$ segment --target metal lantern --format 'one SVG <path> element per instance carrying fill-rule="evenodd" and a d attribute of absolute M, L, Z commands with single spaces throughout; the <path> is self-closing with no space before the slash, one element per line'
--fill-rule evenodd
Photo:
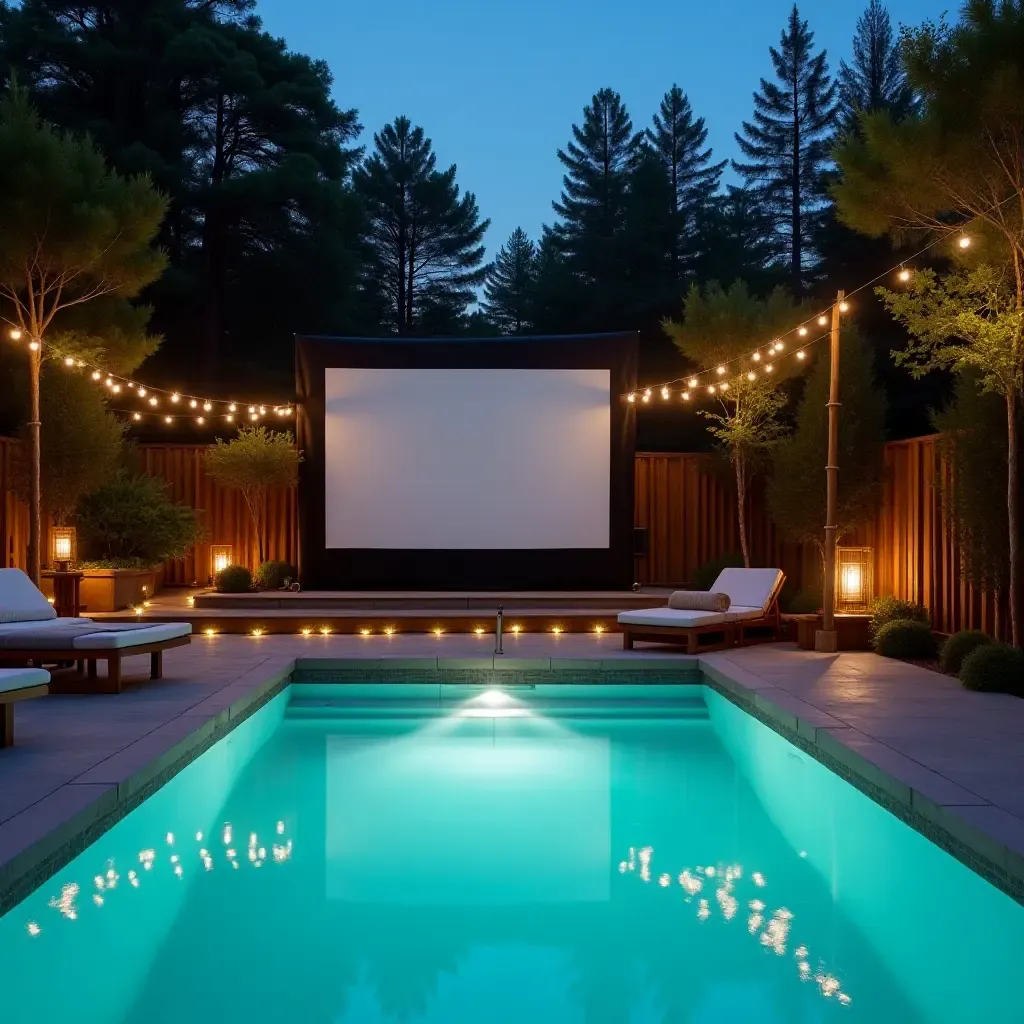
<path fill-rule="evenodd" d="M 836 578 L 835 582 L 836 604 L 836 612 L 842 614 L 855 614 L 868 612 L 873 600 L 873 549 L 869 547 L 840 547 L 836 550 Z"/>
<path fill-rule="evenodd" d="M 77 559 L 77 544 L 76 529 L 72 527 L 52 527 L 50 534 L 51 562 L 58 571 L 66 572 Z"/>
<path fill-rule="evenodd" d="M 212 569 L 211 574 L 214 579 L 222 571 L 232 564 L 233 550 L 231 545 L 211 545 L 211 565 Z"/>

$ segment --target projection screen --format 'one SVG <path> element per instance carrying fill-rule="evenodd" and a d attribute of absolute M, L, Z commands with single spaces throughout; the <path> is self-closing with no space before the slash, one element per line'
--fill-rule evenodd
<path fill-rule="evenodd" d="M 542 338 L 430 340 L 297 338 L 299 441 L 305 455 L 300 474 L 300 579 L 307 588 L 446 589 L 518 589 L 624 587 L 633 581 L 631 559 L 634 411 L 622 397 L 635 386 L 636 336 L 631 334 Z"/>

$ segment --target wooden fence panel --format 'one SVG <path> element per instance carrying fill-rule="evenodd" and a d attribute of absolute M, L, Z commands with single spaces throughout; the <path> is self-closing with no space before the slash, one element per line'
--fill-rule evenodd
<path fill-rule="evenodd" d="M 28 507 L 16 497 L 13 488 L 13 465 L 17 451 L 17 441 L 7 438 L 0 438 L 0 540 L 3 546 L 0 566 L 26 569 L 29 528 Z"/>

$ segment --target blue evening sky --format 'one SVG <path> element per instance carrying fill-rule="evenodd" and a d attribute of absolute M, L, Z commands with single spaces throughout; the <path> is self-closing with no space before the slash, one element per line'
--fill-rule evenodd
<path fill-rule="evenodd" d="M 593 93 L 606 85 L 620 92 L 637 128 L 648 126 L 661 97 L 675 81 L 688 94 L 696 115 L 705 117 L 716 159 L 738 156 L 733 134 L 752 113 L 752 96 L 762 76 L 771 77 L 770 44 L 776 46 L 792 5 L 790 0 L 411 0 L 259 0 L 258 11 L 268 32 L 284 37 L 291 48 L 328 61 L 333 73 L 335 99 L 343 108 L 357 107 L 364 130 L 361 143 L 372 146 L 374 132 L 401 113 L 422 127 L 433 141 L 439 168 L 457 163 L 459 186 L 476 193 L 482 216 L 493 221 L 486 240 L 489 259 L 517 225 L 537 239 L 542 224 L 554 220 L 550 202 L 559 196 L 563 171 L 555 150 L 565 146 Z M 856 21 L 868 0 L 804 0 L 799 6 L 834 72 L 849 52 Z M 959 0 L 888 0 L 894 27 L 956 12 Z"/>

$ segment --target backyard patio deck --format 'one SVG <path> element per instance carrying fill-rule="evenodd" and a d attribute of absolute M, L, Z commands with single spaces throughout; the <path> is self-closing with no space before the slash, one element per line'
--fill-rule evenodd
<path fill-rule="evenodd" d="M 247 706 L 279 687 L 301 659 L 346 659 L 348 672 L 390 669 L 570 669 L 610 681 L 625 669 L 667 670 L 697 666 L 742 704 L 868 790 L 900 816 L 934 828 L 966 848 L 953 851 L 969 863 L 972 850 L 1004 874 L 995 881 L 1024 902 L 1024 700 L 1004 695 L 968 693 L 954 680 L 911 665 L 860 653 L 825 655 L 799 651 L 789 644 L 766 645 L 690 658 L 651 645 L 624 653 L 619 636 L 525 634 L 506 638 L 504 659 L 493 657 L 494 635 L 196 637 L 191 646 L 167 653 L 164 680 L 142 682 L 118 696 L 48 697 L 18 707 L 15 746 L 0 751 L 0 913 L 56 870 L 105 827 L 103 820 L 146 794 L 200 747 L 225 731 L 231 718 L 248 713 Z M 143 678 L 145 662 L 127 662 L 126 679 Z"/>

